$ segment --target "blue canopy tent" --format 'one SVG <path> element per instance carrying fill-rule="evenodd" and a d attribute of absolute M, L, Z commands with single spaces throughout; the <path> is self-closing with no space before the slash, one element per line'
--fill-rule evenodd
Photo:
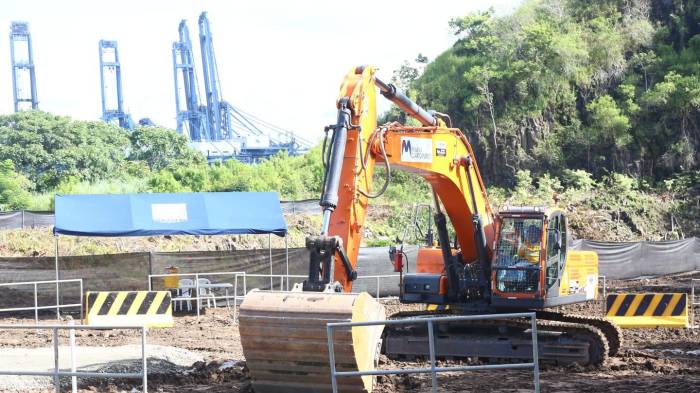
<path fill-rule="evenodd" d="M 286 235 L 287 230 L 277 193 L 271 192 L 223 192 L 219 193 L 172 193 L 93 195 L 55 195 L 55 235 L 119 237 L 124 236 L 179 235 L 263 234 Z"/>
<path fill-rule="evenodd" d="M 53 230 L 56 240 L 56 280 L 59 280 L 58 251 L 58 235 L 111 237 L 134 236 L 179 235 L 267 234 L 286 237 L 287 229 L 277 192 L 220 192 L 218 193 L 171 193 L 98 195 L 94 194 L 72 195 L 55 195 L 55 225 Z M 271 259 L 271 238 L 269 238 L 270 252 Z M 59 292 L 57 283 L 57 300 Z"/>

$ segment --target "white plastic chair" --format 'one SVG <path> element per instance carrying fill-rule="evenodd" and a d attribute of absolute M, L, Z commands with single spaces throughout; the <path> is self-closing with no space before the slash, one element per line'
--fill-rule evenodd
<path fill-rule="evenodd" d="M 207 307 L 210 308 L 212 300 L 215 308 L 217 307 L 216 302 L 215 295 L 213 291 L 212 291 L 210 287 L 201 287 L 204 285 L 210 285 L 211 281 L 206 278 L 198 278 L 199 290 L 199 297 L 206 297 Z"/>
<path fill-rule="evenodd" d="M 191 279 L 179 279 L 179 287 L 177 291 L 178 296 L 174 299 L 175 301 L 175 310 L 177 310 L 178 303 L 182 312 L 183 307 L 182 303 L 187 299 L 188 312 L 192 310 L 192 305 L 191 300 L 193 291 L 191 287 L 192 286 L 194 285 L 194 281 Z M 191 286 L 184 289 L 183 287 L 185 286 Z"/>

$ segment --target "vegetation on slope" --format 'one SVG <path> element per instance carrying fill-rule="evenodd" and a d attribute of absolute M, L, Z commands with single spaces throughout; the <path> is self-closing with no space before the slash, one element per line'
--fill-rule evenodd
<path fill-rule="evenodd" d="M 498 17 L 489 11 L 453 19 L 450 24 L 457 42 L 425 67 L 424 74 L 408 84 L 423 105 L 452 115 L 456 126 L 467 131 L 481 158 L 483 172 L 492 184 L 515 185 L 517 170 L 528 169 L 537 177 L 548 172 L 560 175 L 564 169 L 584 169 L 599 178 L 613 172 L 620 172 L 643 182 L 653 183 L 677 173 L 688 173 L 700 169 L 700 5 L 696 0 L 673 1 L 627 0 L 529 0 L 512 14 Z"/>

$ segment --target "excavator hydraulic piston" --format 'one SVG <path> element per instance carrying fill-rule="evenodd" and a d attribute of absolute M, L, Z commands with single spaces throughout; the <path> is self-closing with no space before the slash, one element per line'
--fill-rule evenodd
<path fill-rule="evenodd" d="M 340 98 L 338 105 L 338 112 L 336 125 L 331 127 L 333 131 L 330 150 L 324 178 L 324 186 L 320 202 L 323 209 L 323 218 L 321 234 L 323 235 L 327 234 L 331 214 L 338 204 L 338 192 L 344 156 L 343 157 L 347 141 L 347 132 L 350 127 L 352 114 L 348 104 L 348 98 Z"/>
<path fill-rule="evenodd" d="M 387 84 L 375 77 L 375 84 L 379 89 L 381 94 L 396 105 L 405 112 L 419 121 L 420 121 L 423 126 L 434 126 L 438 125 L 438 121 L 432 114 L 421 107 L 405 95 L 402 91 L 398 89 L 392 84 Z"/>

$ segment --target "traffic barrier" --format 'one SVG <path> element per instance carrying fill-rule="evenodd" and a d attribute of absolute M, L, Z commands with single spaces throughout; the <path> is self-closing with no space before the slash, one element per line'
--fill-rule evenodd
<path fill-rule="evenodd" d="M 168 327 L 173 327 L 174 323 L 172 315 L 171 294 L 167 291 L 122 291 L 118 292 L 86 292 L 86 324 L 92 326 L 118 325 L 125 326 Z"/>
<path fill-rule="evenodd" d="M 686 293 L 641 293 L 635 294 L 620 293 L 616 294 L 609 294 L 606 299 L 606 317 L 623 328 L 653 328 L 657 327 L 682 328 L 689 327 L 688 299 Z"/>

